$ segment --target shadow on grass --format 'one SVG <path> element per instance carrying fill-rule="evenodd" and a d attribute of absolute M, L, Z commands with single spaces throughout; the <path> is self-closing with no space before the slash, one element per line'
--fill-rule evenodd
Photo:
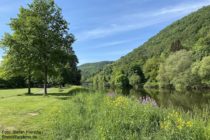
<path fill-rule="evenodd" d="M 85 93 L 85 92 L 89 93 L 90 91 L 89 89 L 83 88 L 72 88 L 74 89 L 70 89 L 70 91 L 66 93 L 67 92 L 63 92 L 62 88 L 60 91 L 61 92 L 55 93 L 49 93 L 46 95 L 45 95 L 41 93 L 33 93 L 29 94 L 25 93 L 26 94 L 18 95 L 19 96 L 47 96 L 45 97 L 50 96 L 54 96 L 59 99 L 63 100 L 67 100 L 68 99 L 72 96 L 76 95 L 78 93 L 83 93 L 81 92 Z"/>
<path fill-rule="evenodd" d="M 39 93 L 33 93 L 27 94 L 29 93 L 25 93 L 23 94 L 17 94 L 17 96 L 43 96 L 43 94 Z"/>

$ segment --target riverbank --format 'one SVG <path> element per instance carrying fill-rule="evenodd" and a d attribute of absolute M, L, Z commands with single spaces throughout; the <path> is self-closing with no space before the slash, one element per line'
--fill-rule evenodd
<path fill-rule="evenodd" d="M 108 96 L 102 93 L 94 93 L 78 86 L 72 86 L 67 88 L 61 89 L 55 88 L 51 89 L 49 95 L 47 96 L 34 95 L 28 96 L 21 94 L 8 98 L 1 98 L 0 105 L 0 130 L 7 130 L 10 132 L 14 130 L 40 132 L 34 136 L 36 136 L 40 139 L 95 139 L 154 139 L 168 139 L 166 140 L 175 139 L 185 140 L 193 139 L 206 140 L 210 139 L 210 128 L 209 117 L 210 113 L 208 108 L 195 114 L 185 113 L 181 110 L 171 108 L 165 109 L 160 107 L 156 107 L 148 103 L 146 104 L 142 104 L 135 98 L 130 98 L 118 95 L 114 96 Z M 1 93 L 1 97 L 7 93 Z"/>
<path fill-rule="evenodd" d="M 132 99 L 122 96 L 108 96 L 100 93 L 90 94 L 80 93 L 72 98 L 72 100 L 66 101 L 62 108 L 61 113 L 63 115 L 57 115 L 55 122 L 54 132 L 56 132 L 55 136 L 59 139 L 64 139 L 68 138 L 73 139 L 137 139 L 165 139 L 169 140 L 172 139 L 185 140 L 194 139 L 205 140 L 210 139 L 210 127 L 208 115 L 210 114 L 208 110 L 205 112 L 193 115 L 189 113 L 185 113 L 180 110 L 175 110 L 171 108 L 167 109 L 156 107 L 150 104 L 140 104 L 138 100 Z"/>

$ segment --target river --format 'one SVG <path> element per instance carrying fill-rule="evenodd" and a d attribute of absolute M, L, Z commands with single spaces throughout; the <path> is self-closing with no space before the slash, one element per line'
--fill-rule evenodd
<path fill-rule="evenodd" d="M 127 90 L 125 95 L 131 98 L 136 98 L 140 101 L 139 102 L 143 104 L 150 103 L 155 106 L 167 108 L 167 107 L 171 107 L 180 108 L 186 111 L 190 111 L 195 109 L 202 109 L 206 106 L 210 106 L 210 91 L 184 91 L 180 92 L 171 90 L 164 90 L 152 89 L 148 89 L 134 90 L 132 89 L 128 91 Z M 109 93 L 113 93 L 112 92 L 116 93 L 118 91 L 114 90 L 109 90 Z"/>

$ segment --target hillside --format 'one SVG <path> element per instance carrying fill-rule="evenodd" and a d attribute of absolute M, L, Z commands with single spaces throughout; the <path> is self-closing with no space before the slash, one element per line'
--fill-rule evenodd
<path fill-rule="evenodd" d="M 180 20 L 177 21 L 171 25 L 167 27 L 161 31 L 156 35 L 150 39 L 141 46 L 137 48 L 127 55 L 120 59 L 114 63 L 115 66 L 126 65 L 130 65 L 131 63 L 130 64 L 131 61 L 135 63 L 143 64 L 144 63 L 146 59 L 150 58 L 153 56 L 158 56 L 163 52 L 167 53 L 169 50 L 172 42 L 178 39 L 181 40 L 182 44 L 186 47 L 184 48 L 192 49 L 192 46 L 201 38 L 206 36 L 210 31 L 210 13 L 209 15 L 210 10 L 210 6 L 207 6 L 185 17 Z M 126 66 L 122 68 L 129 68 Z"/>
<path fill-rule="evenodd" d="M 193 54 L 203 56 L 202 52 L 208 52 L 208 50 L 201 50 L 205 47 L 198 48 L 195 46 L 204 46 L 206 37 L 208 37 L 210 32 L 210 6 L 206 6 L 195 12 L 194 12 L 187 16 L 175 22 L 164 29 L 158 33 L 158 34 L 151 38 L 141 46 L 140 46 L 125 56 L 115 62 L 111 65 L 107 67 L 99 74 L 95 76 L 95 80 L 105 79 L 102 81 L 107 81 L 110 83 L 114 83 L 116 79 L 114 79 L 118 74 L 118 77 L 121 70 L 121 74 L 128 78 L 130 84 L 133 79 L 136 83 L 137 78 L 129 79 L 133 74 L 133 69 L 139 69 L 139 77 L 143 71 L 144 76 L 140 78 L 142 83 L 147 82 L 158 82 L 158 77 L 159 73 L 158 72 L 160 64 L 164 63 L 164 62 L 171 54 L 175 52 L 171 52 L 172 48 L 177 46 L 176 45 L 178 41 L 178 49 L 181 45 L 181 49 L 189 51 Z M 198 60 L 198 58 L 193 57 L 194 61 Z"/>
<path fill-rule="evenodd" d="M 82 77 L 82 81 L 85 81 L 90 77 L 103 69 L 104 67 L 105 66 L 112 63 L 112 61 L 102 61 L 100 62 L 92 63 L 88 63 L 78 66 L 78 67 L 81 71 Z"/>

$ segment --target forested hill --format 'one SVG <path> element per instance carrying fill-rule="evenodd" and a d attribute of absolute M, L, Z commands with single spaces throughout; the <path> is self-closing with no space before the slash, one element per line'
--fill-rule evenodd
<path fill-rule="evenodd" d="M 210 6 L 206 6 L 195 12 L 175 22 L 161 31 L 156 35 L 150 39 L 141 46 L 137 48 L 130 53 L 120 59 L 112 64 L 112 65 L 107 67 L 101 72 L 94 77 L 93 81 L 101 81 L 101 85 L 104 84 L 102 81 L 107 82 L 116 86 L 117 85 L 125 86 L 125 83 L 130 83 L 130 85 L 134 85 L 134 83 L 138 84 L 147 82 L 148 83 L 158 83 L 162 82 L 157 80 L 162 78 L 160 74 L 159 69 L 161 64 L 165 63 L 166 59 L 171 55 L 181 50 L 190 51 L 193 61 L 194 62 L 200 60 L 203 56 L 208 55 L 210 46 L 206 48 L 204 46 L 208 45 L 208 38 L 210 35 Z M 125 79 L 125 81 L 121 83 L 116 83 L 121 80 L 115 78 Z M 170 78 L 169 83 L 174 85 L 170 82 L 175 80 Z M 176 60 L 177 62 L 180 60 Z"/>
<path fill-rule="evenodd" d="M 136 63 L 140 64 L 144 64 L 147 59 L 152 57 L 153 56 L 159 56 L 162 52 L 167 53 L 170 51 L 170 47 L 173 41 L 180 40 L 183 46 L 188 49 L 192 49 L 192 48 L 199 39 L 205 37 L 210 31 L 210 6 L 201 9 L 177 21 L 171 25 L 167 27 L 161 31 L 156 35 L 150 39 L 141 46 L 137 48 L 127 55 L 123 57 L 114 63 L 114 65 L 118 67 L 129 68 L 128 65 L 136 64 Z"/>
<path fill-rule="evenodd" d="M 78 67 L 81 71 L 82 75 L 82 81 L 85 81 L 86 80 L 95 74 L 103 69 L 104 67 L 105 66 L 112 63 L 114 61 L 103 61 L 99 62 L 93 63 L 88 63 L 81 65 Z"/>

